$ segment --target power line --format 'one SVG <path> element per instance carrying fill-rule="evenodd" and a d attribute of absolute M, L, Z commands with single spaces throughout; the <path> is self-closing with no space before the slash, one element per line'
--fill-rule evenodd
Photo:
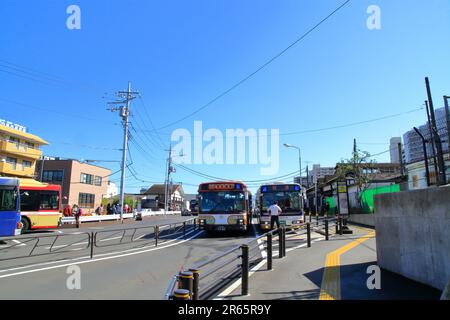
<path fill-rule="evenodd" d="M 149 114 L 148 109 L 141 95 L 140 97 L 139 95 L 139 99 L 141 103 L 143 106 L 144 112 L 147 117 L 152 128 L 157 135 L 158 138 L 163 149 L 167 149 L 166 148 L 160 134 L 159 135 L 159 131 L 157 131 L 153 122 Z"/>
<path fill-rule="evenodd" d="M 424 109 L 424 107 L 419 108 L 415 108 L 405 112 L 388 115 L 377 118 L 374 118 L 366 120 L 339 125 L 332 126 L 320 128 L 304 130 L 302 131 L 295 131 L 280 133 L 279 136 L 299 135 L 301 134 L 312 133 L 331 130 L 340 129 L 359 125 L 371 123 L 389 119 L 398 117 L 416 112 L 420 111 Z M 160 133 L 159 134 L 167 135 L 171 136 L 171 133 Z M 270 135 L 268 134 L 266 135 L 258 135 L 261 137 L 265 137 Z"/>
<path fill-rule="evenodd" d="M 170 127 L 187 119 L 205 109 L 243 84 L 269 65 L 283 55 L 290 49 L 306 38 L 310 34 L 329 19 L 348 4 L 352 0 L 347 0 L 329 14 L 319 22 L 308 30 L 288 46 L 254 71 L 232 86 L 228 89 L 214 98 L 204 105 L 187 115 L 178 120 L 174 121 L 157 129 L 159 130 Z"/>
<path fill-rule="evenodd" d="M 77 118 L 90 121 L 94 121 L 98 124 L 101 123 L 99 124 L 115 125 L 115 124 L 104 121 L 102 121 L 97 118 L 92 118 L 81 115 L 66 113 L 56 110 L 49 109 L 38 106 L 28 104 L 8 99 L 2 98 L 0 96 L 0 101 L 3 101 L 7 103 L 16 105 L 28 109 L 34 109 L 60 115 L 71 118 Z"/>
<path fill-rule="evenodd" d="M 8 61 L 0 58 L 0 72 L 10 74 L 22 78 L 36 82 L 39 82 L 48 85 L 60 85 L 73 88 L 84 91 L 97 92 L 106 92 L 101 89 L 90 84 L 79 83 L 75 83 L 59 76 L 44 72 L 21 65 L 14 63 Z"/>

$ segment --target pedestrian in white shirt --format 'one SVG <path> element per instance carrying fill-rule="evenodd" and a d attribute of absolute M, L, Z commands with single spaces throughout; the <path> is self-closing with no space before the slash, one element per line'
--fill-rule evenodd
<path fill-rule="evenodd" d="M 282 212 L 282 209 L 279 207 L 277 202 L 274 202 L 268 209 L 269 216 L 271 217 L 271 229 L 275 228 L 274 227 L 275 221 L 277 225 L 278 228 L 279 226 L 279 216 Z"/>

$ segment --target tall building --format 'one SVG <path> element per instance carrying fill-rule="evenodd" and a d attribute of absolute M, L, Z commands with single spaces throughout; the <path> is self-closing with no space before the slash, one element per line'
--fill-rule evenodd
<path fill-rule="evenodd" d="M 42 182 L 61 185 L 61 201 L 62 205 L 72 205 L 76 204 L 88 212 L 92 212 L 102 203 L 102 199 L 107 196 L 108 188 L 108 178 L 112 171 L 108 169 L 85 163 L 80 162 L 76 160 L 62 160 L 57 158 L 49 160 L 38 161 L 37 169 L 37 175 L 42 177 Z"/>
<path fill-rule="evenodd" d="M 4 120 L 0 120 L 0 176 L 9 176 L 23 178 L 34 178 L 36 161 L 42 157 L 42 152 L 39 148 L 44 145 L 49 145 L 46 141 L 35 135 L 28 133 L 26 128 L 22 126 Z"/>
<path fill-rule="evenodd" d="M 422 140 L 419 136 L 414 130 L 410 130 L 404 134 L 403 138 L 405 146 L 405 157 L 406 163 L 412 163 L 424 160 L 424 156 Z M 435 115 L 437 128 L 439 136 L 442 142 L 442 148 L 444 153 L 447 153 L 449 150 L 447 125 L 446 121 L 445 108 L 435 109 Z M 426 140 L 431 141 L 431 137 L 428 120 L 426 123 L 418 127 L 419 130 Z M 429 156 L 430 158 L 433 154 L 432 144 L 428 142 L 426 146 L 428 158 Z"/>
<path fill-rule="evenodd" d="M 400 163 L 400 155 L 398 149 L 398 144 L 400 144 L 401 146 L 402 142 L 401 137 L 394 137 L 390 139 L 390 162 L 393 163 Z"/>

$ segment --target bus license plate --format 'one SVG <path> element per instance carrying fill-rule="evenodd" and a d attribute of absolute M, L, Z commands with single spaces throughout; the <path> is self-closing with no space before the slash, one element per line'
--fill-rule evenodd
<path fill-rule="evenodd" d="M 215 228 L 217 229 L 215 230 L 220 231 L 224 231 L 227 229 L 223 226 L 219 226 Z"/>

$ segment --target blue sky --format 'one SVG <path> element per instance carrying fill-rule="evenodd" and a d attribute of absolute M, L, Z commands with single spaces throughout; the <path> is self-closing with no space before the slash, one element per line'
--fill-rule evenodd
<path fill-rule="evenodd" d="M 44 150 L 46 155 L 81 159 L 120 160 L 122 134 L 118 115 L 107 110 L 106 102 L 112 100 L 114 91 L 126 89 L 129 79 L 143 97 L 133 102 L 134 116 L 131 120 L 137 129 L 151 130 L 147 113 L 157 129 L 192 112 L 252 72 L 287 46 L 341 4 L 344 0 L 282 0 L 203 0 L 175 1 L 113 0 L 81 1 L 49 0 L 45 1 L 3 0 L 0 4 L 1 19 L 0 46 L 0 117 L 27 126 L 29 131 L 51 142 Z M 174 126 L 161 130 L 161 137 L 167 146 L 173 129 L 184 128 L 193 131 L 193 120 L 202 120 L 205 129 L 276 128 L 282 133 L 328 127 L 387 116 L 420 108 L 426 98 L 424 76 L 430 77 L 436 107 L 442 106 L 442 96 L 450 93 L 450 2 L 446 0 L 414 1 L 355 0 L 306 38 L 244 84 L 196 115 Z M 282 137 L 280 142 L 301 146 L 304 161 L 329 166 L 350 155 L 354 137 L 360 143 L 359 148 L 375 154 L 387 150 L 390 136 L 400 136 L 411 127 L 425 122 L 425 111 L 372 123 L 340 129 Z M 138 130 L 130 146 L 133 166 L 141 183 L 127 173 L 127 192 L 135 192 L 152 181 L 164 181 L 166 152 L 156 146 L 155 137 Z M 248 180 L 261 180 L 259 165 L 219 166 L 191 165 L 192 169 L 215 176 Z M 18 76 L 10 63 L 62 78 L 61 84 L 47 81 L 41 82 Z M 281 149 L 279 177 L 298 169 L 297 152 L 292 149 Z M 373 3 L 381 8 L 382 30 L 367 30 L 367 7 Z M 185 190 L 192 193 L 204 179 L 178 169 L 172 180 L 187 183 Z M 73 3 L 81 7 L 81 30 L 68 30 L 66 8 Z M 98 163 L 115 171 L 120 168 L 117 162 Z M 375 158 L 380 162 L 389 160 L 388 153 Z M 136 141 L 147 153 L 137 149 Z M 111 178 L 118 181 L 119 174 Z"/>

